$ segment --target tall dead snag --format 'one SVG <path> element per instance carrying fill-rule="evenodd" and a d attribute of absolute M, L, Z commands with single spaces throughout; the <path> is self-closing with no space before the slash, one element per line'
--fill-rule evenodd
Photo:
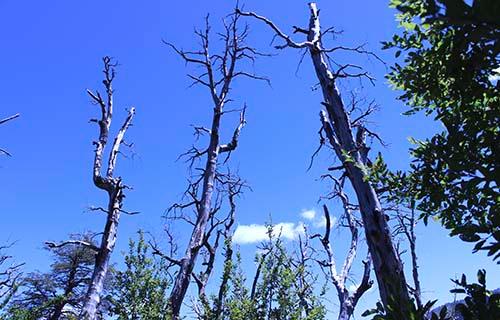
<path fill-rule="evenodd" d="M 326 222 L 324 235 L 316 234 L 310 238 L 319 238 L 327 258 L 322 260 L 317 260 L 319 264 L 324 271 L 331 283 L 336 289 L 339 301 L 339 309 L 338 320 L 347 320 L 351 318 L 358 302 L 361 297 L 366 291 L 372 287 L 373 282 L 370 278 L 371 266 L 371 262 L 369 258 L 364 261 L 363 275 L 360 283 L 355 289 L 351 291 L 346 284 L 350 275 L 351 269 L 358 251 L 359 237 L 359 228 L 363 225 L 355 216 L 353 210 L 356 206 L 350 203 L 347 195 L 344 191 L 345 175 L 339 180 L 330 176 L 334 182 L 334 190 L 331 197 L 340 198 L 344 211 L 342 216 L 339 220 L 341 225 L 349 229 L 351 236 L 351 241 L 341 269 L 337 271 L 337 267 L 333 248 L 330 241 L 331 227 L 331 217 L 327 206 L 323 205 L 324 216 Z"/>
<path fill-rule="evenodd" d="M 263 80 L 267 79 L 241 69 L 241 64 L 247 62 L 252 63 L 259 53 L 245 42 L 248 35 L 248 26 L 239 27 L 240 14 L 235 13 L 224 20 L 224 32 L 219 34 L 224 46 L 221 54 L 213 54 L 209 52 L 210 38 L 210 27 L 207 16 L 205 29 L 195 31 L 201 42 L 201 49 L 197 51 L 182 51 L 172 44 L 166 42 L 186 63 L 201 67 L 201 73 L 194 75 L 189 73 L 188 77 L 193 80 L 193 85 L 201 85 L 207 88 L 210 94 L 213 111 L 211 128 L 195 127 L 195 135 L 209 135 L 208 147 L 201 149 L 194 147 L 184 155 L 192 165 L 196 161 L 205 158 L 205 166 L 200 170 L 201 174 L 191 180 L 186 195 L 189 199 L 189 203 L 173 205 L 172 209 L 182 209 L 193 208 L 196 215 L 194 219 L 185 219 L 194 227 L 184 255 L 181 259 L 176 262 L 179 267 L 179 271 L 176 275 L 170 297 L 173 318 L 177 320 L 190 282 L 199 252 L 203 248 L 210 253 L 213 249 L 207 240 L 212 229 L 208 224 L 213 220 L 217 225 L 221 221 L 214 216 L 220 208 L 221 197 L 217 196 L 213 202 L 214 194 L 220 195 L 225 183 L 232 179 L 221 172 L 218 166 L 226 162 L 238 145 L 240 132 L 245 124 L 245 107 L 240 112 L 240 120 L 229 143 L 221 144 L 220 134 L 221 120 L 224 114 L 236 110 L 225 110 L 225 106 L 230 100 L 228 96 L 233 80 L 240 77 Z M 218 157 L 226 153 L 222 162 Z"/>
<path fill-rule="evenodd" d="M 290 48 L 304 49 L 308 50 L 314 66 L 315 71 L 321 87 L 324 101 L 322 103 L 326 110 L 320 113 L 323 130 L 328 140 L 342 164 L 341 170 L 345 171 L 357 196 L 368 245 L 378 283 L 381 299 L 385 306 L 396 304 L 400 307 L 401 319 L 408 319 L 407 308 L 411 303 L 402 265 L 395 250 L 388 225 L 377 194 L 368 179 L 367 158 L 368 149 L 364 144 L 364 133 L 362 129 L 356 136 L 360 138 L 358 142 L 353 133 L 352 123 L 347 112 L 336 84 L 338 78 L 357 77 L 367 76 L 367 73 L 350 73 L 354 66 L 349 64 L 341 66 L 336 71 L 332 71 L 327 62 L 329 53 L 340 50 L 364 51 L 360 48 L 346 48 L 341 46 L 328 49 L 323 47 L 322 38 L 329 30 L 321 30 L 319 12 L 315 3 L 309 3 L 310 13 L 309 24 L 307 28 L 294 27 L 294 33 L 304 34 L 308 38 L 302 42 L 293 41 L 290 36 L 284 33 L 270 20 L 251 12 L 238 12 L 239 14 L 255 18 L 270 26 L 278 38 L 284 40 L 284 44 L 275 47 L 279 49 Z"/>
<path fill-rule="evenodd" d="M 17 118 L 21 115 L 18 114 L 14 114 L 16 115 L 13 115 L 3 119 L 0 119 L 0 125 L 1 125 L 7 122 Z M 5 154 L 3 155 L 11 156 L 11 154 L 7 151 L 4 149 L 0 148 L 0 154 Z"/>
<path fill-rule="evenodd" d="M 125 133 L 130 126 L 135 112 L 135 107 L 131 107 L 126 118 L 116 135 L 110 149 L 105 173 L 102 172 L 103 162 L 103 154 L 109 138 L 109 130 L 112 122 L 113 112 L 113 90 L 112 83 L 115 77 L 115 69 L 116 65 L 110 57 L 103 57 L 105 78 L 103 81 L 106 93 L 106 98 L 103 98 L 98 91 L 94 92 L 87 90 L 87 92 L 96 105 L 100 107 L 100 119 L 92 119 L 91 121 L 97 123 L 99 127 L 99 136 L 98 140 L 94 142 L 95 147 L 95 153 L 93 167 L 93 180 L 96 187 L 106 192 L 108 196 L 108 204 L 106 208 L 102 208 L 106 216 L 106 223 L 103 232 L 100 245 L 97 251 L 95 265 L 80 317 L 86 320 L 94 320 L 96 317 L 97 308 L 99 304 L 105 278 L 108 271 L 110 257 L 113 251 L 116 241 L 119 221 L 121 213 L 128 213 L 122 209 L 123 200 L 125 196 L 123 190 L 128 187 L 123 184 L 121 177 L 114 176 L 118 154 L 120 153 L 120 147 L 124 141 L 124 137 Z"/>
<path fill-rule="evenodd" d="M 97 91 L 86 90 L 94 104 L 100 108 L 100 118 L 89 120 L 99 125 L 99 135 L 98 140 L 93 142 L 95 146 L 92 177 L 96 187 L 106 192 L 108 199 L 107 207 L 94 207 L 90 210 L 103 212 L 106 216 L 106 221 L 101 240 L 100 245 L 96 246 L 87 242 L 74 240 L 66 241 L 60 244 L 51 244 L 51 247 L 61 247 L 67 245 L 81 245 L 89 248 L 96 252 L 95 264 L 88 290 L 85 296 L 82 309 L 80 315 L 80 319 L 93 320 L 97 319 L 97 311 L 103 289 L 104 283 L 109 267 L 109 260 L 115 246 L 119 221 L 121 213 L 130 214 L 122 208 L 124 196 L 124 190 L 128 187 L 122 183 L 121 177 L 115 175 L 116 164 L 121 145 L 125 144 L 124 137 L 127 130 L 131 125 L 135 111 L 134 107 L 130 108 L 127 117 L 116 134 L 110 148 L 107 160 L 107 166 L 103 169 L 104 153 L 110 137 L 109 133 L 113 116 L 113 88 L 112 83 L 115 77 L 115 64 L 110 57 L 103 57 L 104 67 L 104 78 L 103 83 L 105 90 L 105 98 Z"/>

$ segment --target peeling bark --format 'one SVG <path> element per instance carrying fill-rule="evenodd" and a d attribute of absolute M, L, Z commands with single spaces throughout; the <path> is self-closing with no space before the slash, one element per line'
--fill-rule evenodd
<path fill-rule="evenodd" d="M 381 299 L 384 305 L 395 304 L 399 306 L 402 319 L 407 319 L 407 309 L 411 303 L 405 278 L 402 264 L 398 257 L 392 241 L 391 234 L 378 197 L 373 187 L 367 178 L 367 159 L 353 137 L 353 131 L 349 117 L 336 84 L 338 78 L 367 76 L 366 72 L 354 74 L 348 71 L 352 65 L 341 66 L 335 73 L 331 71 L 326 61 L 326 55 L 336 50 L 346 50 L 342 47 L 327 49 L 323 48 L 319 12 L 315 3 L 309 3 L 310 13 L 309 25 L 307 29 L 295 27 L 295 33 L 307 34 L 307 40 L 303 42 L 296 42 L 283 32 L 270 20 L 251 12 L 238 12 L 242 15 L 253 17 L 267 24 L 286 44 L 275 46 L 279 49 L 290 48 L 303 48 L 308 50 L 322 91 L 324 101 L 322 103 L 327 111 L 321 111 L 321 120 L 324 131 L 337 156 L 341 161 L 356 194 L 363 222 L 366 237 L 378 284 Z"/>

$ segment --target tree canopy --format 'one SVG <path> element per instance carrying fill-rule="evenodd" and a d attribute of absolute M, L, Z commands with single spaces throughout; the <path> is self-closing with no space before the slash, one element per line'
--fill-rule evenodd
<path fill-rule="evenodd" d="M 411 165 L 411 194 L 416 200 L 425 220 L 432 216 L 437 218 L 454 235 L 458 235 L 462 240 L 476 243 L 475 250 L 485 250 L 496 259 L 500 257 L 500 164 L 500 85 L 498 79 L 500 60 L 500 3 L 496 1 L 473 1 L 471 5 L 459 0 L 453 1 L 420 0 L 414 1 L 392 0 L 391 4 L 399 11 L 398 20 L 403 32 L 394 35 L 392 41 L 384 43 L 384 48 L 397 49 L 395 56 L 404 55 L 404 64 L 396 63 L 388 77 L 395 89 L 402 90 L 403 94 L 399 97 L 408 107 L 407 115 L 421 111 L 443 124 L 444 130 L 423 141 L 414 141 L 415 145 L 411 151 L 414 159 Z"/>

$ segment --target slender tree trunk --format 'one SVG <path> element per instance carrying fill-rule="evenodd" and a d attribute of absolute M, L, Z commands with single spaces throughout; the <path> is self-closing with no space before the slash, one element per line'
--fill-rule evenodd
<path fill-rule="evenodd" d="M 233 78 L 240 77 L 262 80 L 266 79 L 245 71 L 235 69 L 239 60 L 246 60 L 253 61 L 258 52 L 253 48 L 247 45 L 245 41 L 249 29 L 238 30 L 238 24 L 239 14 L 229 16 L 224 24 L 225 32 L 219 33 L 224 46 L 221 54 L 211 55 L 209 51 L 210 27 L 207 16 L 205 30 L 195 32 L 201 41 L 202 49 L 196 52 L 185 52 L 168 43 L 167 44 L 188 63 L 202 67 L 203 73 L 196 75 L 190 74 L 189 77 L 197 84 L 207 87 L 213 102 L 213 114 L 211 128 L 207 129 L 202 127 L 196 129 L 198 133 L 208 133 L 210 137 L 208 148 L 204 150 L 199 150 L 195 148 L 189 154 L 194 161 L 206 155 L 206 161 L 202 179 L 189 185 L 195 189 L 188 193 L 193 202 L 185 205 L 177 205 L 178 208 L 185 208 L 196 205 L 196 218 L 191 236 L 184 255 L 180 260 L 169 258 L 172 263 L 178 265 L 180 269 L 175 278 L 170 297 L 170 305 L 173 319 L 179 319 L 180 312 L 193 272 L 200 249 L 204 246 L 211 252 L 211 245 L 207 242 L 214 227 L 207 229 L 208 221 L 212 221 L 219 208 L 211 203 L 216 182 L 226 175 L 221 173 L 217 173 L 218 158 L 220 154 L 227 153 L 224 163 L 229 159 L 232 152 L 237 148 L 240 132 L 245 123 L 245 106 L 240 113 L 240 120 L 229 143 L 220 144 L 219 129 L 224 106 L 228 102 L 232 100 L 228 98 Z M 200 279 L 195 280 L 204 282 L 199 289 L 201 297 L 208 278 Z M 205 276 L 209 277 L 212 270 L 206 270 Z M 198 190 L 201 190 L 201 196 L 198 196 Z"/>
<path fill-rule="evenodd" d="M 64 308 L 68 302 L 68 300 L 73 293 L 73 289 L 74 290 L 76 285 L 75 280 L 78 264 L 73 262 L 72 267 L 72 268 L 68 276 L 68 279 L 64 289 L 62 301 L 57 304 L 53 313 L 49 318 L 49 320 L 59 320 L 63 313 Z"/>
<path fill-rule="evenodd" d="M 341 304 L 341 307 L 339 311 L 338 320 L 350 320 L 353 314 L 354 308 L 349 308 L 348 304 L 345 300 L 345 302 Z"/>
<path fill-rule="evenodd" d="M 184 256 L 181 260 L 180 269 L 176 277 L 170 297 L 170 301 L 173 319 L 179 319 L 180 310 L 187 290 L 189 286 L 191 275 L 193 271 L 199 251 L 203 245 L 204 241 L 205 231 L 208 220 L 210 216 L 212 196 L 219 152 L 219 133 L 220 121 L 222 110 L 222 103 L 215 107 L 212 123 L 210 139 L 205 168 L 202 190 L 202 196 L 199 207 L 197 211 L 197 219 L 187 248 Z"/>
<path fill-rule="evenodd" d="M 101 300 L 101 294 L 103 290 L 105 281 L 109 267 L 109 260 L 115 246 L 122 202 L 122 186 L 118 186 L 115 190 L 111 192 L 109 196 L 108 215 L 103 235 L 101 241 L 101 245 L 96 256 L 96 260 L 90 286 L 86 295 L 81 315 L 83 319 L 96 320 L 97 310 Z"/>

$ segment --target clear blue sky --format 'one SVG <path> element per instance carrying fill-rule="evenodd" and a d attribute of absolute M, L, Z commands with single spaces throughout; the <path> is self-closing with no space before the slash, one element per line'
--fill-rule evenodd
<path fill-rule="evenodd" d="M 114 56 L 121 64 L 115 85 L 116 121 L 123 119 L 125 107 L 134 105 L 138 111 L 133 126 L 127 134 L 128 140 L 134 142 L 135 157 L 119 160 L 119 173 L 134 190 L 128 193 L 125 204 L 126 209 L 142 211 L 140 215 L 122 217 L 115 259 L 119 260 L 129 238 L 139 227 L 161 236 L 163 211 L 179 198 L 186 184 L 187 171 L 184 163 L 174 161 L 193 142 L 190 124 L 208 124 L 211 108 L 207 92 L 201 88 L 188 89 L 187 68 L 160 40 L 165 39 L 187 49 L 198 45 L 192 33 L 194 26 L 201 26 L 205 15 L 209 12 L 216 30 L 221 17 L 232 11 L 233 1 L 134 1 L 60 0 L 46 1 L 0 0 L 0 84 L 1 100 L 0 117 L 19 112 L 22 117 L 0 128 L 0 144 L 14 155 L 0 158 L 0 200 L 1 228 L 0 241 L 18 240 L 13 253 L 19 261 L 25 261 L 27 270 L 46 269 L 49 261 L 47 252 L 42 249 L 44 240 L 62 240 L 70 233 L 102 229 L 103 217 L 85 210 L 89 205 L 101 205 L 106 198 L 92 185 L 91 170 L 93 151 L 91 142 L 97 135 L 97 128 L 87 122 L 98 113 L 85 94 L 85 88 L 99 88 L 101 79 L 101 56 Z M 233 91 L 237 106 L 248 103 L 248 124 L 241 136 L 241 143 L 233 159 L 233 164 L 254 188 L 239 203 L 238 224 L 262 224 L 272 213 L 273 221 L 298 223 L 302 210 L 319 208 L 316 200 L 327 191 L 327 185 L 316 180 L 331 157 L 323 156 L 311 171 L 306 172 L 310 156 L 317 146 L 318 114 L 321 99 L 318 92 L 310 89 L 316 82 L 310 62 L 306 59 L 297 75 L 295 70 L 301 54 L 289 49 L 275 57 L 257 60 L 256 71 L 271 78 L 272 88 L 260 82 L 238 81 Z M 451 300 L 449 279 L 464 272 L 473 277 L 477 268 L 486 267 L 491 286 L 499 285 L 498 267 L 481 254 L 471 255 L 471 248 L 457 239 L 450 239 L 441 227 L 433 225 L 419 230 L 419 249 L 423 287 L 428 298 Z M 393 169 L 405 169 L 410 161 L 407 137 L 423 138 L 440 128 L 430 120 L 419 117 L 406 118 L 400 115 L 404 108 L 384 81 L 385 67 L 364 57 L 353 57 L 348 61 L 364 64 L 378 79 L 375 87 L 366 86 L 364 94 L 380 103 L 382 110 L 373 117 L 374 125 L 390 146 L 382 151 Z M 324 26 L 334 25 L 345 32 L 334 44 L 365 44 L 390 64 L 393 60 L 392 53 L 380 51 L 380 41 L 389 39 L 396 29 L 393 13 L 384 1 L 318 1 Z M 287 32 L 293 25 L 307 23 L 307 1 L 268 1 L 246 0 L 245 7 L 269 16 Z M 252 21 L 252 43 L 263 50 L 271 51 L 269 30 Z M 360 309 L 373 305 L 378 296 L 372 291 L 363 302 Z M 255 250 L 253 245 L 242 245 L 242 251 L 251 256 Z M 228 118 L 226 133 L 233 128 L 233 119 Z"/>

